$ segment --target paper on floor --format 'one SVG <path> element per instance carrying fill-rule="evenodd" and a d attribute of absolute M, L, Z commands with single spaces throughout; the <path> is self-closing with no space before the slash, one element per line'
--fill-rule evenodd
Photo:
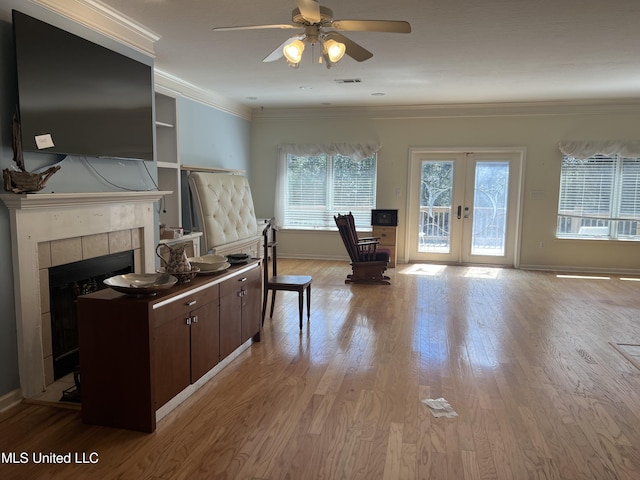
<path fill-rule="evenodd" d="M 442 417 L 451 418 L 459 416 L 453 409 L 449 403 L 443 398 L 439 398 L 437 399 L 428 399 L 422 400 L 429 408 L 433 416 L 437 418 Z"/>

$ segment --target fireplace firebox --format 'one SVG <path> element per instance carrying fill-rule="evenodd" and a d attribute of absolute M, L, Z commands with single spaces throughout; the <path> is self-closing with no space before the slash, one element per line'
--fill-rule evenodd
<path fill-rule="evenodd" d="M 49 268 L 50 309 L 54 380 L 59 379 L 72 372 L 77 371 L 80 362 L 79 357 L 77 318 L 77 297 L 106 288 L 102 281 L 110 276 L 134 272 L 134 257 L 133 250 L 126 251 L 88 259 Z"/>

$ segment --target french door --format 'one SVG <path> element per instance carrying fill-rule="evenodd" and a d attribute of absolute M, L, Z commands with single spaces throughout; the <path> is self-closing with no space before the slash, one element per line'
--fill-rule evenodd
<path fill-rule="evenodd" d="M 443 152 L 413 149 L 410 155 L 407 236 L 407 261 L 433 261 L 450 263 L 508 265 L 517 267 L 518 241 L 518 228 L 520 213 L 521 177 L 524 149 L 511 150 L 489 150 L 466 152 L 452 150 Z"/>

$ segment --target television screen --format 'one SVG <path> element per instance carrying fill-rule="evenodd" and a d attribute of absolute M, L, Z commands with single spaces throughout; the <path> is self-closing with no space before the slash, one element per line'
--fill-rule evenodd
<path fill-rule="evenodd" d="M 22 13 L 13 10 L 13 22 L 17 69 L 19 110 L 24 151 L 100 157 L 127 158 L 153 160 L 153 82 L 152 67 Z"/>

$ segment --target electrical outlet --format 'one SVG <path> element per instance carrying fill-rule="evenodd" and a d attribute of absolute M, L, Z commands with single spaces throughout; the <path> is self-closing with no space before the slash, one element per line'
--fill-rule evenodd
<path fill-rule="evenodd" d="M 544 241 L 540 241 L 539 244 L 539 248 L 541 248 L 541 249 L 545 247 L 545 243 Z"/>

